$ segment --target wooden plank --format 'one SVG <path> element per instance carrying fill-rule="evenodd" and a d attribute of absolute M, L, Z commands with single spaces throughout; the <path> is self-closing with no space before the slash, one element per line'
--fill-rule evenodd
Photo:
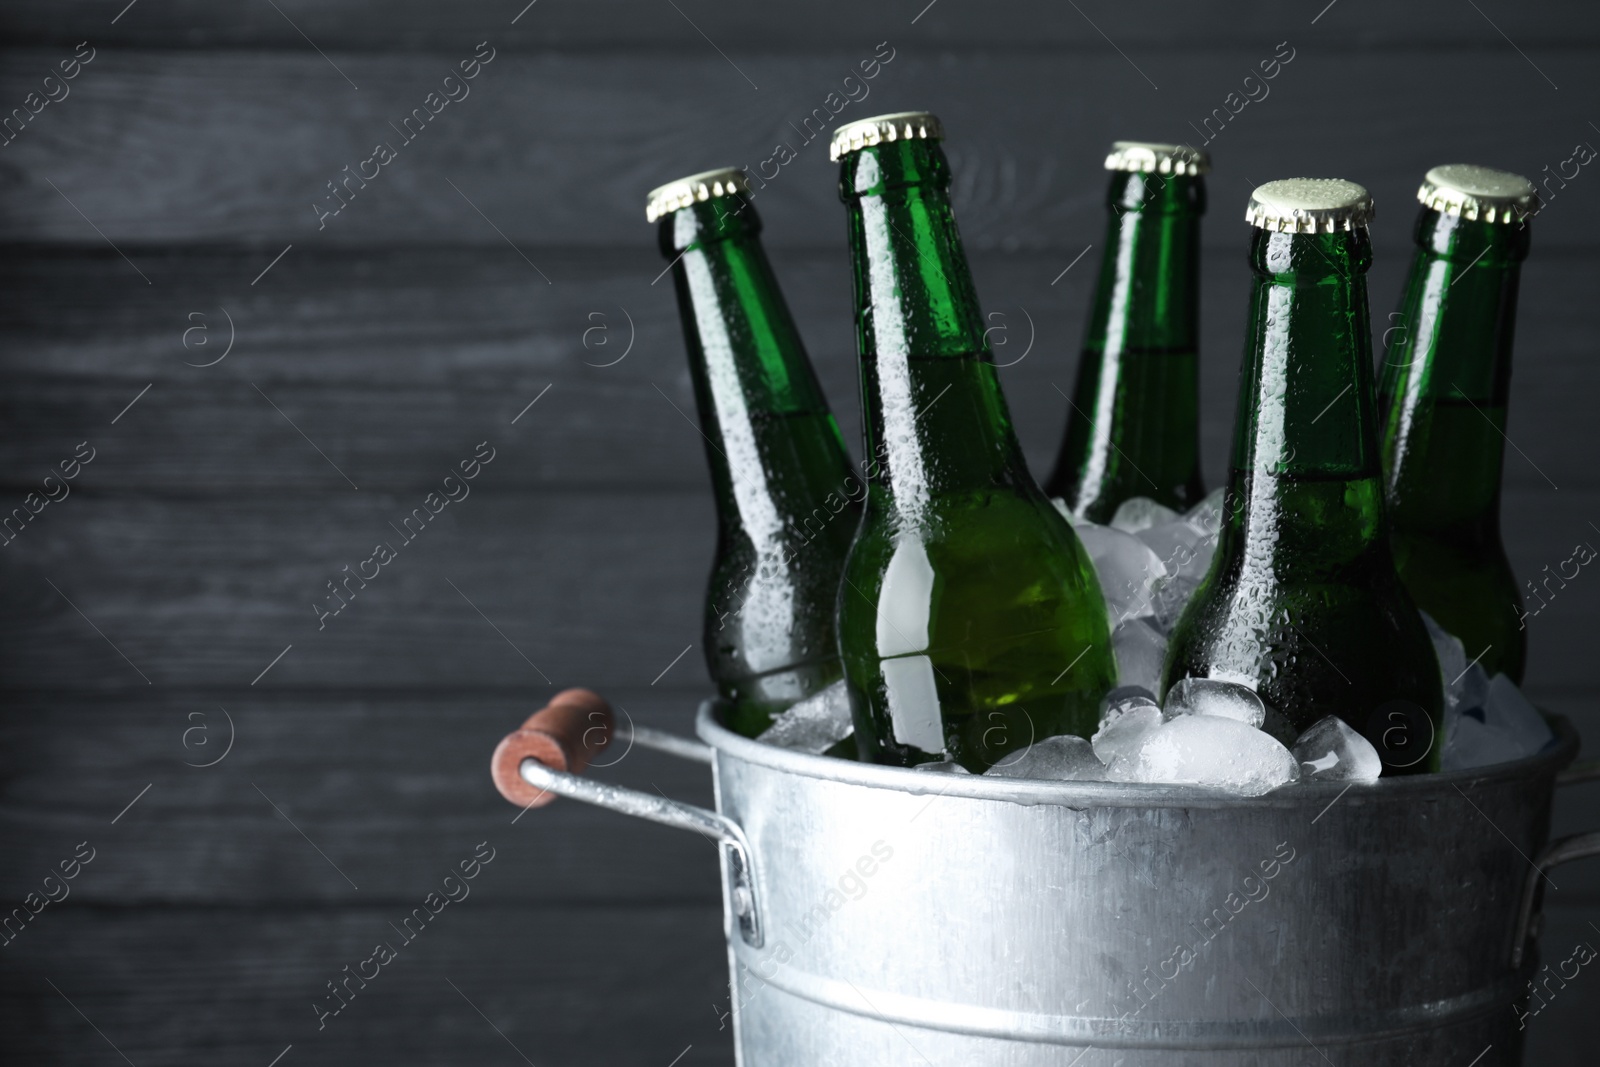
<path fill-rule="evenodd" d="M 347 491 L 345 496 L 185 500 L 70 498 L 9 545 L 13 614 L 0 669 L 13 687 L 41 687 L 202 685 L 288 687 L 423 687 L 447 693 L 464 684 L 515 687 L 581 684 L 600 678 L 646 686 L 689 645 L 700 641 L 700 604 L 713 534 L 710 499 L 696 495 L 474 495 L 444 510 L 408 542 L 396 530 L 424 499 Z M 327 586 L 345 567 L 377 574 L 335 617 L 318 616 L 340 605 Z M 704 678 L 696 653 L 685 657 L 673 682 Z M 74 651 L 30 663 L 30 658 L 64 636 Z M 394 552 L 387 564 L 368 563 L 380 541 Z M 499 462 L 516 461 L 510 448 Z"/>
<path fill-rule="evenodd" d="M 177 693 L 84 700 L 37 694 L 11 697 L 12 714 L 0 730 L 4 791 L 0 795 L 0 847 L 11 859 L 0 872 L 0 899 L 20 901 L 86 840 L 98 853 L 71 886 L 70 901 L 117 906 L 206 902 L 251 905 L 398 903 L 418 898 L 481 839 L 499 849 L 492 876 L 475 884 L 475 895 L 498 903 L 702 903 L 720 900 L 716 850 L 698 837 L 567 800 L 524 814 L 498 796 L 488 778 L 488 758 L 495 744 L 543 702 L 547 686 L 516 693 L 427 696 L 391 691 L 353 699 L 308 694 Z M 591 777 L 705 806 L 713 803 L 707 766 L 621 745 L 601 757 Z M 613 689 L 599 682 L 625 719 L 691 737 L 696 692 Z"/>
<path fill-rule="evenodd" d="M 1270 42 L 1297 31 L 1337 47 L 1453 44 L 1504 47 L 1487 20 L 1466 18 L 1443 0 L 1345 12 L 1308 4 L 1304 11 L 1258 0 L 1205 6 L 1161 5 L 1159 18 L 1145 5 L 1084 0 L 1080 14 L 1039 2 L 936 6 L 924 0 L 867 7 L 835 0 L 754 6 L 727 0 L 701 0 L 680 4 L 681 16 L 661 4 L 630 0 L 536 5 L 510 0 L 461 0 L 443 7 L 416 0 L 282 0 L 281 13 L 255 5 L 221 7 L 198 0 L 144 4 L 120 15 L 126 2 L 20 0 L 7 5 L 0 28 L 15 43 L 72 45 L 86 37 L 107 45 L 189 49 L 220 48 L 308 49 L 307 37 L 325 50 L 433 50 L 473 46 L 486 37 L 507 48 L 707 48 L 707 36 L 723 49 L 762 52 L 833 46 L 842 37 L 875 40 L 888 35 L 915 45 L 941 48 L 1071 46 L 1084 50 L 1110 50 L 1097 28 L 1126 49 L 1228 46 L 1244 34 Z M 1516 10 L 1486 7 L 1498 23 L 1512 20 L 1519 45 L 1563 52 L 1600 37 L 1593 7 L 1571 0 L 1542 0 Z"/>
<path fill-rule="evenodd" d="M 759 91 L 715 52 L 499 54 L 471 83 L 471 96 L 443 108 L 409 144 L 395 129 L 442 82 L 448 56 L 337 54 L 338 71 L 314 52 L 207 53 L 105 50 L 80 72 L 69 97 L 42 110 L 7 148 L 10 208 L 0 220 L 0 240 L 118 243 L 155 286 L 167 280 L 144 244 L 241 240 L 260 243 L 263 265 L 291 242 L 297 255 L 323 245 L 517 242 L 534 262 L 559 245 L 644 245 L 643 194 L 663 180 L 718 164 L 744 165 L 772 179 L 758 194 L 775 245 L 841 240 L 835 171 L 819 138 L 806 142 L 801 122 L 819 106 L 828 126 L 886 109 L 929 106 L 946 120 L 962 222 L 972 247 L 1080 249 L 1101 231 L 1104 147 L 1119 136 L 1191 141 L 1213 136 L 1213 198 L 1219 218 L 1237 220 L 1252 183 L 1302 173 L 1338 173 L 1367 183 L 1381 206 L 1379 229 L 1405 235 L 1420 174 L 1442 160 L 1470 158 L 1536 175 L 1572 157 L 1574 143 L 1596 137 L 1583 117 L 1559 104 L 1600 90 L 1600 69 L 1588 62 L 1551 63 L 1561 94 L 1513 48 L 1431 48 L 1416 54 L 1320 48 L 1315 38 L 1294 33 L 1293 60 L 1232 118 L 1223 103 L 1270 52 L 1267 45 L 1167 52 L 1136 67 L 1112 50 L 1080 55 L 1049 51 L 949 54 L 899 49 L 860 105 L 827 98 L 873 46 L 866 43 L 796 56 L 763 54 L 748 61 Z M 1571 163 L 1572 185 L 1558 190 L 1539 229 L 1544 244 L 1600 244 L 1600 198 L 1583 195 L 1584 175 Z M 52 50 L 7 51 L 0 76 L 0 99 L 23 100 L 58 57 Z M 397 154 L 363 186 L 315 208 L 340 170 L 369 158 L 380 141 Z M 1213 226 L 1210 240 L 1237 248 L 1239 229 Z M 797 156 L 785 165 L 770 161 L 782 142 Z M 1213 109 L 1224 109 L 1209 135 L 1199 129 Z M 1517 122 L 1484 121 L 1510 111 Z"/>
<path fill-rule="evenodd" d="M 285 284 L 251 290 L 233 282 L 262 266 L 249 253 L 195 253 L 182 257 L 184 282 L 154 294 L 117 287 L 122 261 L 43 255 L 6 272 L 23 293 L 5 330 L 6 408 L 16 417 L 6 441 L 22 470 L 50 469 L 87 435 L 108 441 L 85 485 L 198 489 L 349 486 L 295 429 L 298 425 L 356 484 L 370 488 L 431 486 L 484 440 L 528 443 L 521 459 L 496 468 L 500 488 L 606 483 L 705 486 L 703 441 L 692 423 L 694 409 L 670 278 L 650 286 L 666 264 L 643 247 L 635 254 L 570 255 L 561 261 L 562 285 L 547 288 L 511 249 L 315 254 L 280 266 Z M 848 306 L 832 298 L 840 287 L 834 265 L 810 256 L 798 265 L 800 302 L 832 347 L 847 342 Z M 842 350 L 826 370 L 840 390 L 852 386 Z M 114 428 L 109 423 L 146 385 L 154 387 Z"/>
<path fill-rule="evenodd" d="M 682 1052 L 678 1066 L 731 1063 L 730 1031 L 718 1018 L 728 1007 L 727 965 L 719 909 L 706 905 L 622 909 L 574 907 L 506 908 L 468 898 L 444 910 L 408 944 L 393 929 L 409 912 L 401 907 L 268 911 L 199 908 L 143 910 L 71 908 L 70 900 L 33 939 L 13 942 L 0 975 L 0 1019 L 14 1063 L 124 1063 L 107 1043 L 141 1066 L 195 1062 L 266 1065 L 292 1045 L 283 1065 L 394 1063 L 442 1065 L 535 1063 L 557 1067 L 602 1063 L 669 1063 Z M 392 943 L 397 954 L 349 1003 L 319 1029 L 315 1004 L 336 1005 L 326 985 L 371 957 L 377 942 Z"/>
<path fill-rule="evenodd" d="M 12 297 L 0 314 L 0 483 L 12 508 L 85 439 L 98 451 L 77 484 L 84 492 L 349 491 L 339 469 L 364 490 L 425 491 L 486 437 L 518 453 L 477 482 L 479 492 L 600 486 L 705 489 L 707 482 L 675 302 L 651 249 L 566 253 L 550 263 L 564 281 L 544 287 L 511 249 L 320 250 L 280 267 L 275 287 L 247 287 L 262 258 L 247 251 L 187 250 L 163 261 L 173 284 L 150 293 L 116 256 L 35 251 L 0 264 L 0 284 Z M 1588 294 L 1600 285 L 1600 262 L 1584 251 L 1538 248 L 1526 266 L 1505 480 L 1513 487 L 1571 488 L 1600 486 L 1600 473 L 1581 446 L 1582 405 L 1597 385 Z M 1099 252 L 1093 251 L 1063 277 L 1071 256 L 1032 252 L 976 254 L 972 269 L 994 326 L 991 336 L 1020 436 L 1037 476 L 1048 475 L 1062 431 Z M 779 249 L 773 259 L 849 443 L 859 441 L 856 361 L 848 283 L 842 256 L 814 250 Z M 1202 431 L 1207 477 L 1218 485 L 1228 460 L 1249 273 L 1235 248 L 1208 253 L 1203 262 Z M 1408 261 L 1403 246 L 1382 253 L 1369 278 L 1377 332 L 1384 330 Z"/>
<path fill-rule="evenodd" d="M 572 493 L 476 495 L 448 508 L 407 545 L 391 526 L 422 501 L 407 497 L 349 492 L 291 497 L 244 496 L 203 500 L 75 496 L 43 515 L 6 548 L 8 605 L 0 635 L 0 673 L 14 689 L 135 691 L 176 687 L 367 690 L 416 687 L 452 695 L 460 686 L 525 687 L 578 684 L 646 687 L 690 645 L 698 645 L 703 584 L 715 530 L 709 498 L 678 493 L 615 495 Z M 1574 543 L 1595 536 L 1587 523 L 1600 509 L 1594 490 L 1557 492 L 1547 488 L 1508 491 L 1504 503 L 1509 548 L 1518 573 L 1533 577 L 1571 557 Z M 1528 624 L 1534 633 L 1530 675 L 1553 688 L 1592 687 L 1586 637 L 1600 622 L 1600 585 L 1579 576 Z M 395 557 L 349 602 L 337 617 L 318 618 L 336 605 L 325 583 L 362 566 L 380 540 L 396 546 Z M 703 683 L 703 668 L 696 648 L 673 667 L 671 684 Z"/>

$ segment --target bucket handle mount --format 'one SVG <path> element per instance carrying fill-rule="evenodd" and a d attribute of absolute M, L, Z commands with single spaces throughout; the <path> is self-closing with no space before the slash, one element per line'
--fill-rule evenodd
<path fill-rule="evenodd" d="M 1538 938 L 1541 915 L 1536 910 L 1536 901 L 1539 897 L 1540 882 L 1549 870 L 1571 861 L 1600 856 L 1600 830 L 1562 837 L 1547 844 L 1535 859 L 1524 883 L 1513 946 L 1511 963 L 1513 968 L 1521 968 L 1530 941 Z M 1600 779 L 1600 760 L 1591 759 L 1572 764 L 1558 775 L 1557 786 L 1575 785 Z"/>
<path fill-rule="evenodd" d="M 711 765 L 713 753 L 708 746 L 667 733 L 633 725 L 618 727 L 608 704 L 594 692 L 572 688 L 559 693 L 515 731 L 502 738 L 491 759 L 491 774 L 500 793 L 524 810 L 548 804 L 560 795 L 624 814 L 697 833 L 719 845 L 724 854 L 729 904 L 743 940 L 753 948 L 761 948 L 763 939 L 750 846 L 740 826 L 719 812 L 645 792 L 581 777 L 583 770 L 614 741 L 622 741 Z"/>

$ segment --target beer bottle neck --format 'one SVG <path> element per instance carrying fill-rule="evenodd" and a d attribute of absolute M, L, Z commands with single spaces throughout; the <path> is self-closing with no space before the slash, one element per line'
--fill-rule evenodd
<path fill-rule="evenodd" d="M 785 488 L 816 480 L 818 468 L 832 466 L 829 480 L 842 482 L 844 446 L 759 239 L 760 223 L 753 208 L 740 197 L 730 195 L 691 205 L 667 216 L 659 225 L 660 249 L 671 263 L 699 414 L 721 522 L 740 526 L 759 552 L 776 551 L 795 508 L 809 512 L 814 501 L 790 500 Z M 785 432 L 806 418 L 823 424 L 821 435 Z M 806 455 L 799 443 L 816 437 L 810 451 L 835 454 Z"/>
<path fill-rule="evenodd" d="M 1110 355 L 1128 352 L 1194 352 L 1198 333 L 1198 277 L 1199 223 L 1206 204 L 1202 177 L 1132 172 L 1113 172 L 1106 203 L 1110 213 L 1104 255 L 1085 348 Z"/>
<path fill-rule="evenodd" d="M 968 491 L 1005 483 L 1030 485 L 985 339 L 983 321 L 949 200 L 950 167 L 936 141 L 901 140 L 864 148 L 847 156 L 842 165 L 841 194 L 847 209 L 862 377 L 868 474 L 876 493 L 888 493 L 905 518 L 924 509 L 937 494 Z"/>
<path fill-rule="evenodd" d="M 1254 276 L 1246 361 L 1241 382 L 1241 418 L 1237 419 L 1232 467 L 1257 479 L 1284 476 L 1308 480 L 1354 480 L 1377 475 L 1378 459 L 1374 429 L 1369 313 L 1364 275 L 1371 261 L 1370 239 L 1364 226 L 1351 231 L 1309 234 L 1256 231 L 1249 256 Z"/>
<path fill-rule="evenodd" d="M 1490 224 L 1426 208 L 1420 214 L 1415 232 L 1416 251 L 1400 309 L 1388 326 L 1381 392 L 1385 408 L 1384 444 L 1390 491 L 1398 510 L 1414 499 L 1420 506 L 1423 470 L 1433 482 L 1427 505 L 1437 519 L 1455 522 L 1472 517 L 1495 523 L 1504 451 L 1504 431 L 1520 267 L 1530 245 L 1528 224 Z M 1450 469 L 1460 470 L 1462 477 L 1448 477 Z M 1446 447 L 1454 454 L 1448 457 L 1437 453 Z"/>
<path fill-rule="evenodd" d="M 1520 266 L 1529 248 L 1529 226 L 1484 223 L 1427 209 L 1420 214 L 1415 233 L 1417 248 L 1401 309 L 1407 326 L 1388 348 L 1384 386 L 1397 385 L 1403 376 L 1419 380 L 1405 383 L 1414 390 L 1427 385 L 1435 396 L 1465 398 L 1481 404 L 1503 405 L 1506 399 Z M 1428 373 L 1411 376 L 1387 374 L 1389 368 L 1405 369 L 1420 362 L 1428 365 Z"/>
<path fill-rule="evenodd" d="M 1145 495 L 1180 510 L 1196 502 L 1203 491 L 1199 473 L 1198 392 L 1198 272 L 1200 218 L 1206 204 L 1202 177 L 1113 171 L 1106 201 L 1109 217 L 1094 302 L 1091 307 L 1066 433 L 1047 492 L 1065 498 L 1075 513 L 1095 521 L 1108 522 L 1123 500 Z"/>

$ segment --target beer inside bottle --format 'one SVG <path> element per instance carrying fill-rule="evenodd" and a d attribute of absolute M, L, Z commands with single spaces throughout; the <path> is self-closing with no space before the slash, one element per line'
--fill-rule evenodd
<path fill-rule="evenodd" d="M 1251 687 L 1298 732 L 1334 713 L 1372 740 L 1389 774 L 1436 770 L 1442 743 L 1442 686 L 1430 636 L 1395 570 L 1386 520 L 1375 428 L 1369 317 L 1364 276 L 1370 264 L 1370 198 L 1359 184 L 1327 179 L 1295 179 L 1263 185 L 1253 193 L 1247 215 L 1255 228 L 1251 242 L 1252 299 L 1231 466 L 1218 547 L 1210 572 L 1174 628 L 1166 667 L 1165 688 L 1188 676 L 1223 680 Z"/>
<path fill-rule="evenodd" d="M 1117 141 L 1105 163 L 1112 176 L 1106 203 L 1110 213 L 1099 273 L 1064 436 L 1054 471 L 1045 486 L 1048 496 L 1063 498 L 1077 517 L 1102 524 L 1109 522 L 1119 505 L 1130 497 L 1148 497 L 1177 510 L 1187 510 L 1204 496 L 1199 459 L 1197 346 L 1200 218 L 1206 206 L 1203 174 L 1209 166 L 1204 152 L 1184 146 Z"/>
<path fill-rule="evenodd" d="M 1419 606 L 1461 641 L 1486 671 L 1521 680 L 1526 660 L 1526 632 L 1519 588 L 1501 540 L 1499 514 L 1509 380 L 1520 265 L 1529 248 L 1529 219 L 1539 208 L 1533 184 L 1521 176 L 1469 165 L 1446 165 L 1429 171 L 1418 195 L 1423 205 L 1415 230 L 1416 251 L 1400 307 L 1385 335 L 1390 338 L 1382 367 L 1383 453 L 1395 553 L 1401 576 Z"/>
<path fill-rule="evenodd" d="M 741 171 L 725 170 L 691 176 L 652 191 L 647 216 L 659 223 L 660 248 L 673 273 L 718 517 L 718 538 L 705 607 L 703 645 L 710 674 L 730 707 L 728 726 L 753 737 L 768 728 L 774 715 L 842 678 L 834 616 L 840 571 L 857 524 L 864 487 L 851 473 L 847 452 L 759 240 L 760 224 Z"/>
<path fill-rule="evenodd" d="M 868 487 L 865 511 L 840 584 L 839 632 L 861 758 L 904 766 L 948 757 L 977 773 L 1037 739 L 1066 732 L 1087 737 L 1096 729 L 1099 699 L 1115 680 L 1106 609 L 1088 558 L 1068 523 L 1039 490 L 1024 464 L 983 331 L 983 321 L 952 213 L 939 123 L 932 115 L 911 112 L 852 123 L 835 131 L 832 154 L 841 161 L 841 195 L 846 205 L 860 348 Z"/>

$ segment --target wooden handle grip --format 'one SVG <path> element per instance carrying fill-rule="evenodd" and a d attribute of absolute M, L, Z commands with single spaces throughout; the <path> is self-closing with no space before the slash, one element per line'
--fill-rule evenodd
<path fill-rule="evenodd" d="M 575 687 L 556 694 L 547 705 L 535 713 L 517 730 L 505 736 L 496 747 L 491 760 L 491 773 L 497 789 L 510 802 L 524 808 L 542 806 L 555 799 L 555 794 L 531 786 L 521 777 L 520 768 L 523 759 L 532 758 L 550 769 L 578 774 L 610 743 L 615 720 L 609 705 L 597 693 Z"/>

